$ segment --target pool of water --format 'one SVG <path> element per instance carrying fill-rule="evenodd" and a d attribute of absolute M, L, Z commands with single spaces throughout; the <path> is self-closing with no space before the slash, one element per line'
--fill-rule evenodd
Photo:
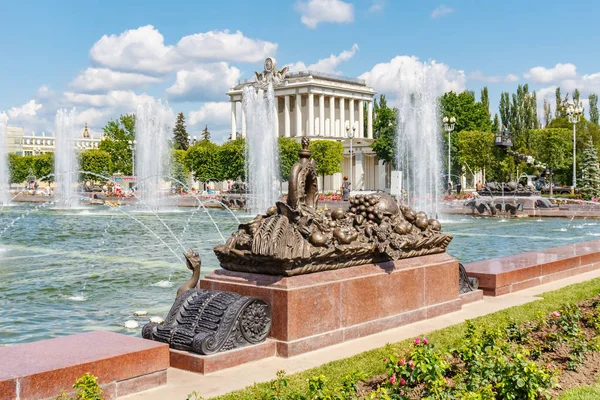
<path fill-rule="evenodd" d="M 97 329 L 109 330 L 139 336 L 140 329 L 125 329 L 124 322 L 133 318 L 143 325 L 148 317 L 134 317 L 133 312 L 139 310 L 164 317 L 172 304 L 178 286 L 190 277 L 190 273 L 184 266 L 182 253 L 190 247 L 201 253 L 203 274 L 219 266 L 211 247 L 223 241 L 212 221 L 213 219 L 226 239 L 236 228 L 239 220 L 249 220 L 249 215 L 214 209 L 175 209 L 154 214 L 138 212 L 132 207 L 96 207 L 68 210 L 49 210 L 46 205 L 5 207 L 0 213 L 0 344 L 15 344 Z M 514 219 L 451 217 L 442 220 L 443 230 L 455 236 L 447 251 L 462 262 L 473 261 L 593 239 L 600 234 L 600 224 L 592 220 L 546 219 Z"/>

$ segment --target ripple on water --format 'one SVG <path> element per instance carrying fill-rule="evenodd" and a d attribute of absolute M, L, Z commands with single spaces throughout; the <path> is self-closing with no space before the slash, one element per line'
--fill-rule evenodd
<path fill-rule="evenodd" d="M 160 281 L 155 283 L 150 286 L 152 286 L 165 288 L 169 288 L 174 286 L 174 283 L 170 281 L 166 280 L 162 280 Z"/>
<path fill-rule="evenodd" d="M 70 301 L 81 302 L 83 302 L 87 300 L 87 296 L 86 296 L 82 294 L 75 294 L 73 295 L 61 295 L 61 297 L 66 299 Z"/>

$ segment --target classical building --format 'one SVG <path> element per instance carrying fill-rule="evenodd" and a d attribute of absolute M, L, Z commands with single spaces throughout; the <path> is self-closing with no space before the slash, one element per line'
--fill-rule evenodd
<path fill-rule="evenodd" d="M 53 133 L 48 135 L 43 131 L 41 137 L 33 133 L 26 135 L 22 127 L 9 127 L 7 129 L 6 144 L 8 153 L 15 153 L 19 155 L 38 155 L 50 152 L 54 152 L 55 148 L 55 138 Z M 81 150 L 98 148 L 101 139 L 95 138 L 90 134 L 86 123 L 80 137 L 74 140 L 73 146 L 77 150 Z"/>
<path fill-rule="evenodd" d="M 239 135 L 246 137 L 246 119 L 241 105 L 244 86 L 273 83 L 276 102 L 276 110 L 275 127 L 280 137 L 300 138 L 305 135 L 314 140 L 321 139 L 342 141 L 344 148 L 343 172 L 326 178 L 324 184 L 320 182 L 321 190 L 330 191 L 340 189 L 342 182 L 342 176 L 348 176 L 352 184 L 353 190 L 384 190 L 386 185 L 386 167 L 377 158 L 370 146 L 373 141 L 373 98 L 376 93 L 373 89 L 367 86 L 364 80 L 312 71 L 287 72 L 287 67 L 278 72 L 275 60 L 268 57 L 265 62 L 265 71 L 255 77 L 241 82 L 227 93 L 231 103 L 231 138 L 235 139 Z M 350 144 L 352 140 L 352 155 L 350 151 Z M 353 139 L 349 138 L 349 133 L 353 135 Z"/>

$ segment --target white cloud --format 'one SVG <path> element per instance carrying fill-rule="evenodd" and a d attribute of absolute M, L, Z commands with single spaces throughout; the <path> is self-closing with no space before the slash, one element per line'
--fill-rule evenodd
<path fill-rule="evenodd" d="M 540 83 L 551 83 L 561 81 L 567 79 L 572 79 L 577 76 L 576 67 L 574 64 L 569 63 L 563 64 L 559 63 L 551 68 L 547 68 L 540 66 L 534 67 L 529 70 L 529 72 L 524 74 L 524 77 L 533 82 Z"/>
<path fill-rule="evenodd" d="M 117 89 L 130 89 L 154 83 L 160 83 L 162 79 L 155 77 L 138 73 L 120 72 L 105 68 L 88 68 L 74 78 L 69 85 L 72 89 L 82 92 L 96 92 Z"/>
<path fill-rule="evenodd" d="M 43 107 L 42 104 L 37 103 L 36 100 L 31 100 L 19 107 L 13 107 L 8 110 L 7 115 L 12 119 L 27 119 L 36 116 L 38 111 Z"/>
<path fill-rule="evenodd" d="M 101 126 L 105 124 L 109 120 L 113 113 L 113 109 L 108 109 L 88 108 L 81 112 L 76 112 L 75 123 L 81 125 L 87 124 L 91 126 Z"/>
<path fill-rule="evenodd" d="M 262 40 L 245 37 L 242 32 L 238 31 L 231 33 L 227 30 L 222 31 L 211 31 L 204 33 L 200 33 L 183 37 L 176 46 L 177 54 L 182 59 L 190 59 L 200 61 L 213 61 L 217 60 L 252 63 L 262 61 L 268 56 L 274 56 L 277 49 L 277 44 Z"/>
<path fill-rule="evenodd" d="M 173 100 L 185 100 L 189 101 L 196 100 L 206 100 L 215 97 L 222 97 L 227 90 L 238 82 L 241 76 L 241 71 L 235 67 L 231 67 L 225 62 L 200 65 L 191 70 L 182 70 L 177 72 L 176 81 L 172 86 L 167 89 L 167 92 Z"/>
<path fill-rule="evenodd" d="M 315 63 L 307 66 L 304 62 L 298 62 L 294 64 L 289 65 L 291 71 L 296 71 L 311 70 L 320 72 L 340 74 L 335 69 L 343 62 L 350 60 L 354 56 L 356 52 L 359 48 L 357 44 L 354 44 L 350 50 L 343 50 L 340 54 L 336 55 L 332 54 L 329 57 L 319 60 Z"/>
<path fill-rule="evenodd" d="M 164 74 L 188 66 L 194 62 L 219 61 L 257 62 L 276 52 L 277 44 L 263 40 L 247 38 L 240 30 L 231 34 L 228 30 L 220 31 L 211 31 L 182 37 L 176 45 L 165 45 L 163 35 L 150 24 L 136 29 L 128 30 L 118 35 L 105 35 L 93 45 L 90 51 L 90 58 L 94 64 L 120 71 L 138 72 L 150 74 Z"/>
<path fill-rule="evenodd" d="M 372 0 L 372 3 L 368 10 L 370 13 L 374 13 L 382 11 L 386 1 L 384 0 Z"/>
<path fill-rule="evenodd" d="M 70 92 L 65 92 L 64 95 L 65 99 L 70 103 L 77 106 L 94 107 L 100 108 L 113 107 L 121 109 L 125 112 L 132 112 L 136 110 L 137 105 L 144 102 L 155 101 L 154 97 L 146 94 L 139 95 L 132 91 L 114 90 L 104 94 L 89 94 Z"/>
<path fill-rule="evenodd" d="M 447 7 L 443 5 L 440 5 L 440 6 L 433 10 L 431 14 L 431 18 L 437 18 L 454 12 L 455 10 L 451 8 Z"/>
<path fill-rule="evenodd" d="M 190 112 L 188 118 L 188 123 L 190 126 L 201 125 L 214 125 L 221 126 L 230 122 L 231 120 L 231 102 L 207 102 L 202 104 L 199 110 Z"/>
<path fill-rule="evenodd" d="M 397 56 L 388 62 L 377 64 L 369 71 L 362 74 L 359 78 L 366 80 L 367 84 L 380 93 L 384 93 L 390 97 L 393 102 L 393 97 L 402 92 L 410 92 L 415 91 L 424 85 L 427 85 L 427 91 L 436 94 L 440 95 L 448 91 L 462 92 L 465 89 L 466 79 L 464 71 L 450 68 L 448 65 L 434 61 L 426 62 L 421 62 L 417 56 Z"/>
<path fill-rule="evenodd" d="M 476 71 L 468 74 L 468 80 L 473 81 L 479 81 L 491 83 L 511 83 L 519 81 L 519 77 L 513 74 L 509 74 L 505 76 L 488 76 L 480 71 Z"/>
<path fill-rule="evenodd" d="M 352 4 L 339 0 L 309 0 L 305 2 L 300 1 L 296 3 L 295 10 L 301 14 L 301 22 L 311 29 L 315 29 L 319 23 L 325 22 L 340 23 L 348 23 L 354 21 L 354 8 Z"/>

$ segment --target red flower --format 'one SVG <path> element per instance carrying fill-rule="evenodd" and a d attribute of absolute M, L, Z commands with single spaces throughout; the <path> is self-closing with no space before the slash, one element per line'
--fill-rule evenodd
<path fill-rule="evenodd" d="M 416 345 L 420 345 L 421 341 L 421 339 L 419 338 L 415 338 L 414 340 L 414 344 Z"/>
<path fill-rule="evenodd" d="M 390 384 L 392 384 L 392 385 L 396 383 L 396 374 L 393 374 L 389 379 Z"/>
<path fill-rule="evenodd" d="M 405 380 L 401 378 L 400 381 L 400 385 L 402 385 L 402 386 L 406 385 L 406 381 Z"/>
<path fill-rule="evenodd" d="M 426 345 L 430 344 L 429 343 L 427 338 L 425 336 L 423 339 L 423 343 Z"/>

